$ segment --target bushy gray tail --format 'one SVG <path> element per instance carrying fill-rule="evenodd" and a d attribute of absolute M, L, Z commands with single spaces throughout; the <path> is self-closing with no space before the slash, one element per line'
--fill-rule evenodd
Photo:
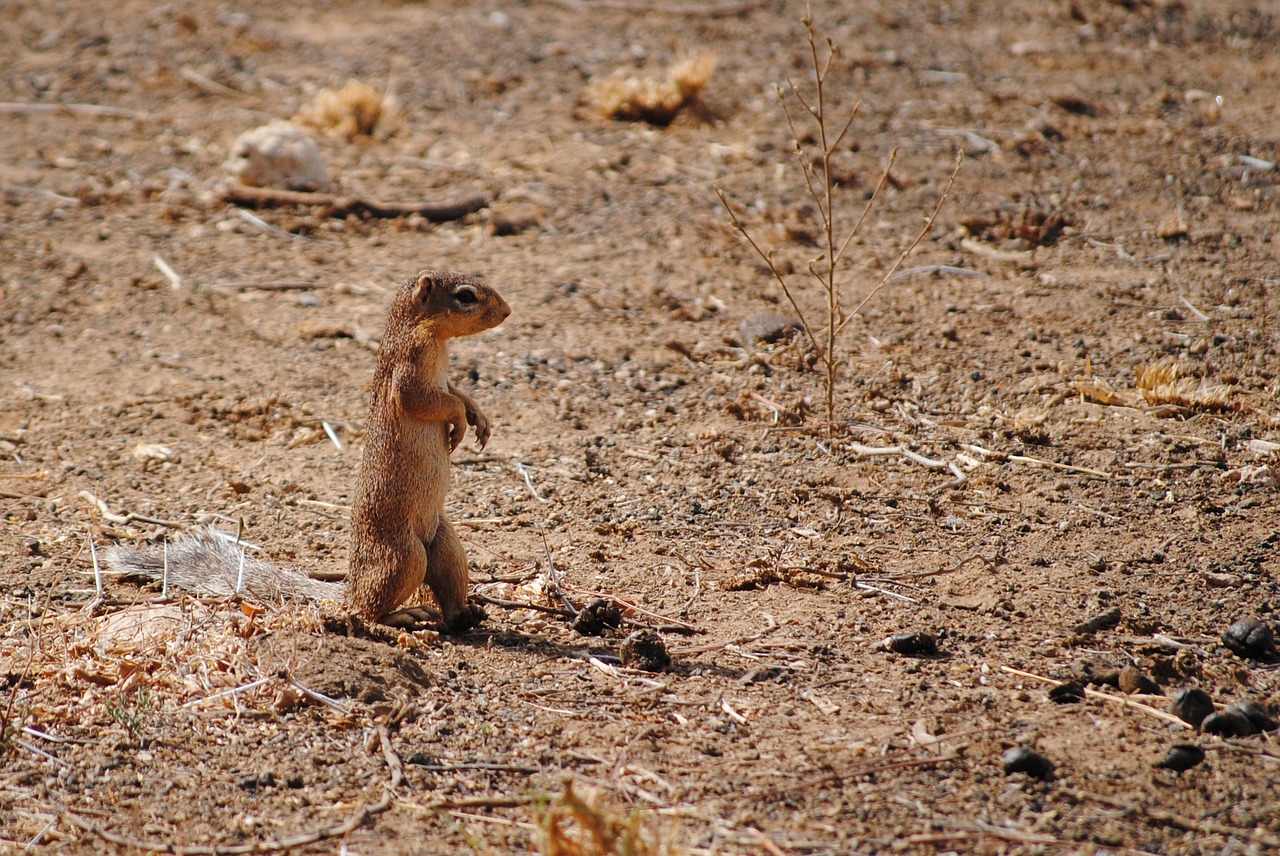
<path fill-rule="evenodd" d="M 237 593 L 237 579 L 241 580 L 240 591 L 264 599 L 299 598 L 342 600 L 344 583 L 315 580 L 295 569 L 279 566 L 248 556 L 232 536 L 220 532 L 213 527 L 205 527 L 183 535 L 168 543 L 167 554 L 163 546 L 140 549 L 117 545 L 105 551 L 104 558 L 109 568 L 121 573 L 138 573 L 161 581 L 167 575 L 169 585 L 197 595 L 227 596 Z"/>

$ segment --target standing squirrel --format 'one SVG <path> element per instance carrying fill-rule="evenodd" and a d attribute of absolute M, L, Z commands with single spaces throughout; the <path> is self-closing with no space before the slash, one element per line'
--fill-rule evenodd
<path fill-rule="evenodd" d="M 449 458 L 471 425 L 482 449 L 490 437 L 490 423 L 474 401 L 449 382 L 447 340 L 495 328 L 510 315 L 510 307 L 494 289 L 468 276 L 426 269 L 404 283 L 394 297 L 376 362 L 365 439 L 351 521 L 350 566 L 347 583 L 316 581 L 299 571 L 248 558 L 236 544 L 209 527 L 175 540 L 164 552 L 118 546 L 106 551 L 106 562 L 117 570 L 160 578 L 166 570 L 171 583 L 197 594 L 235 594 L 237 584 L 258 594 L 341 600 L 346 610 L 364 620 L 399 626 L 415 626 L 429 615 L 418 607 L 395 611 L 427 585 L 439 606 L 446 629 L 467 630 L 485 618 L 483 610 L 467 601 L 469 574 L 463 546 L 443 510 L 449 479 Z"/>

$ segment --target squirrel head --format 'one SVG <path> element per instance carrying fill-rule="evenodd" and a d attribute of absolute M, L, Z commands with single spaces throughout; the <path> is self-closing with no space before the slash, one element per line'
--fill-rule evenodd
<path fill-rule="evenodd" d="M 387 325 L 386 339 L 418 328 L 440 339 L 470 335 L 498 326 L 510 315 L 510 307 L 494 289 L 472 277 L 447 271 L 423 270 L 403 283 L 394 298 Z"/>

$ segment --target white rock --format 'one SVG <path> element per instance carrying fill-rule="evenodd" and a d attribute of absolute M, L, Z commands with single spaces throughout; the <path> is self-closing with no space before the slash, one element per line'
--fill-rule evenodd
<path fill-rule="evenodd" d="M 328 175 L 318 145 L 305 131 L 288 121 L 275 121 L 241 134 L 234 142 L 224 168 L 241 183 L 251 186 L 269 186 L 298 190 L 314 190 L 328 185 Z"/>

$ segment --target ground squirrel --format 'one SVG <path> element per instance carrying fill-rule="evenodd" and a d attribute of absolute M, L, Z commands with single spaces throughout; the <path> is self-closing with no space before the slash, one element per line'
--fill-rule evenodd
<path fill-rule="evenodd" d="M 160 577 L 167 565 L 169 582 L 196 593 L 231 594 L 238 583 L 261 596 L 279 595 L 340 600 L 351 613 L 365 620 L 401 626 L 415 625 L 429 616 L 420 607 L 395 612 L 426 584 L 438 603 L 446 628 L 467 629 L 485 617 L 482 609 L 467 602 L 468 568 L 462 544 L 444 513 L 450 456 L 471 424 L 481 448 L 489 440 L 490 424 L 475 402 L 449 382 L 447 340 L 494 328 L 508 317 L 511 308 L 494 289 L 468 276 L 426 269 L 404 283 L 394 297 L 376 362 L 363 452 L 351 522 L 350 569 L 346 584 L 316 581 L 296 570 L 246 558 L 241 548 L 209 528 L 181 537 L 163 551 L 115 547 L 105 554 L 108 564 L 118 570 Z"/>

